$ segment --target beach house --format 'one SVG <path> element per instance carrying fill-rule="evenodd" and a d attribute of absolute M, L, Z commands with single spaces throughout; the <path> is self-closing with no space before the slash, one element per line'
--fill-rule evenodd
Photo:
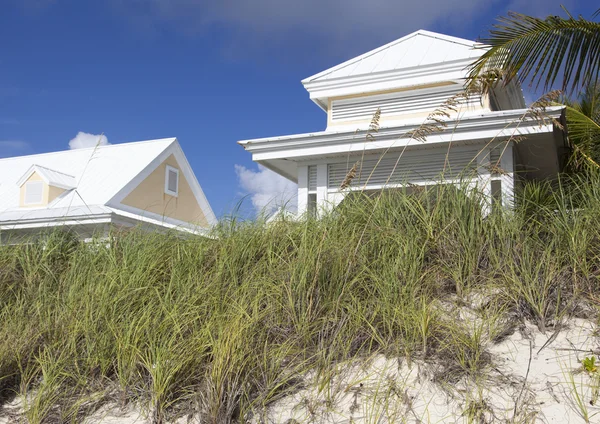
<path fill-rule="evenodd" d="M 487 202 L 486 208 L 495 202 L 511 207 L 515 189 L 522 180 L 554 178 L 560 170 L 567 152 L 564 129 L 564 110 L 560 107 L 547 107 L 542 110 L 527 109 L 521 88 L 515 80 L 508 84 L 499 83 L 489 90 L 464 94 L 470 65 L 485 51 L 485 47 L 473 41 L 420 30 L 301 81 L 313 102 L 323 110 L 326 126 L 324 131 L 238 141 L 251 154 L 254 161 L 298 184 L 298 212 L 317 211 L 338 205 L 351 191 L 362 190 L 372 192 L 390 187 L 408 187 L 438 184 L 464 184 L 482 192 Z M 349 174 L 355 177 L 347 184 Z"/>
<path fill-rule="evenodd" d="M 43 230 L 56 227 L 67 228 L 83 239 L 107 233 L 111 228 L 130 228 L 136 226 L 152 231 L 161 231 L 173 229 L 189 233 L 205 233 L 217 220 L 176 138 L 163 139 L 110 145 L 25 156 L 0 159 L 0 240 L 10 242 L 38 233 Z"/>

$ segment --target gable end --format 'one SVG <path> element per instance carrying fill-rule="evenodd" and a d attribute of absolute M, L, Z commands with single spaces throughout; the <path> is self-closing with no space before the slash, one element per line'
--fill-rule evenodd
<path fill-rule="evenodd" d="M 141 215 L 148 213 L 207 228 L 210 224 L 202 208 L 197 200 L 189 183 L 181 171 L 182 167 L 172 153 L 147 176 L 128 194 L 121 200 L 121 204 L 139 210 Z M 168 179 L 175 174 L 177 179 L 175 185 Z"/>

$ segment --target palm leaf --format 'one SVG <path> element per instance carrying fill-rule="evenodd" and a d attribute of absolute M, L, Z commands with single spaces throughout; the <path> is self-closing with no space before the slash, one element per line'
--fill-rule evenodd
<path fill-rule="evenodd" d="M 598 169 L 600 160 L 600 84 L 596 81 L 587 85 L 576 99 L 563 98 L 563 102 L 566 107 L 566 114 L 569 130 L 569 140 L 573 148 L 573 155 L 572 162 L 576 168 L 578 163 L 593 163 Z"/>
<path fill-rule="evenodd" d="M 600 82 L 594 82 L 594 83 L 587 85 L 576 101 L 569 104 L 571 105 L 581 113 L 597 122 L 600 122 Z"/>
<path fill-rule="evenodd" d="M 509 12 L 508 16 L 499 18 L 500 23 L 495 25 L 488 38 L 480 39 L 490 48 L 474 63 L 469 78 L 474 79 L 490 70 L 497 69 L 503 70 L 504 84 L 517 77 L 521 82 L 531 79 L 531 84 L 538 88 L 541 84 L 545 91 L 551 88 L 561 73 L 563 78 L 562 85 L 563 90 L 572 89 L 598 79 L 600 67 L 600 23 L 587 20 L 581 17 L 575 18 L 569 15 L 567 19 L 552 15 L 542 19 L 513 12 Z"/>
<path fill-rule="evenodd" d="M 569 138 L 573 144 L 577 145 L 586 153 L 591 154 L 592 150 L 596 148 L 600 145 L 600 122 L 594 120 L 575 108 L 567 105 L 566 108 L 566 115 L 568 126 Z"/>

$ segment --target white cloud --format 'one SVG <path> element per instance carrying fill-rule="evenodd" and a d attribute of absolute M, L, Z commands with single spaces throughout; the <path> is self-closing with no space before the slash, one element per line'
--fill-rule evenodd
<path fill-rule="evenodd" d="M 76 149 L 94 147 L 98 145 L 102 146 L 110 144 L 108 141 L 106 136 L 102 134 L 98 135 L 82 132 L 80 131 L 74 138 L 69 141 L 69 149 Z"/>
<path fill-rule="evenodd" d="M 253 205 L 257 212 L 264 212 L 269 214 L 283 206 L 290 210 L 295 210 L 297 207 L 297 185 L 289 180 L 260 165 L 256 171 L 247 168 L 241 165 L 235 165 L 235 170 L 238 177 L 239 184 L 244 191 L 249 194 Z"/>

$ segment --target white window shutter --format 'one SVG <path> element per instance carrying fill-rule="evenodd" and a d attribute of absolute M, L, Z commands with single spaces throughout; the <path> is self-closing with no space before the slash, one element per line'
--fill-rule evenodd
<path fill-rule="evenodd" d="M 42 204 L 43 194 L 43 181 L 34 181 L 32 182 L 27 182 L 25 186 L 25 195 L 24 204 L 29 205 L 38 204 Z"/>
<path fill-rule="evenodd" d="M 312 193 L 316 192 L 317 188 L 317 166 L 315 165 L 311 165 L 309 166 L 308 167 L 308 180 L 309 178 L 308 189 L 311 194 Z"/>
<path fill-rule="evenodd" d="M 457 179 L 461 177 L 470 177 L 476 170 L 476 157 L 478 153 L 478 147 L 470 150 L 450 150 L 448 153 L 447 149 L 404 151 L 402 156 L 390 155 L 381 159 L 367 159 L 363 160 L 352 182 L 352 187 L 359 187 L 364 185 L 377 187 L 387 184 L 422 183 L 428 181 L 435 182 L 442 176 L 446 179 Z M 328 188 L 339 188 L 356 160 L 352 159 L 337 163 L 328 164 Z"/>

